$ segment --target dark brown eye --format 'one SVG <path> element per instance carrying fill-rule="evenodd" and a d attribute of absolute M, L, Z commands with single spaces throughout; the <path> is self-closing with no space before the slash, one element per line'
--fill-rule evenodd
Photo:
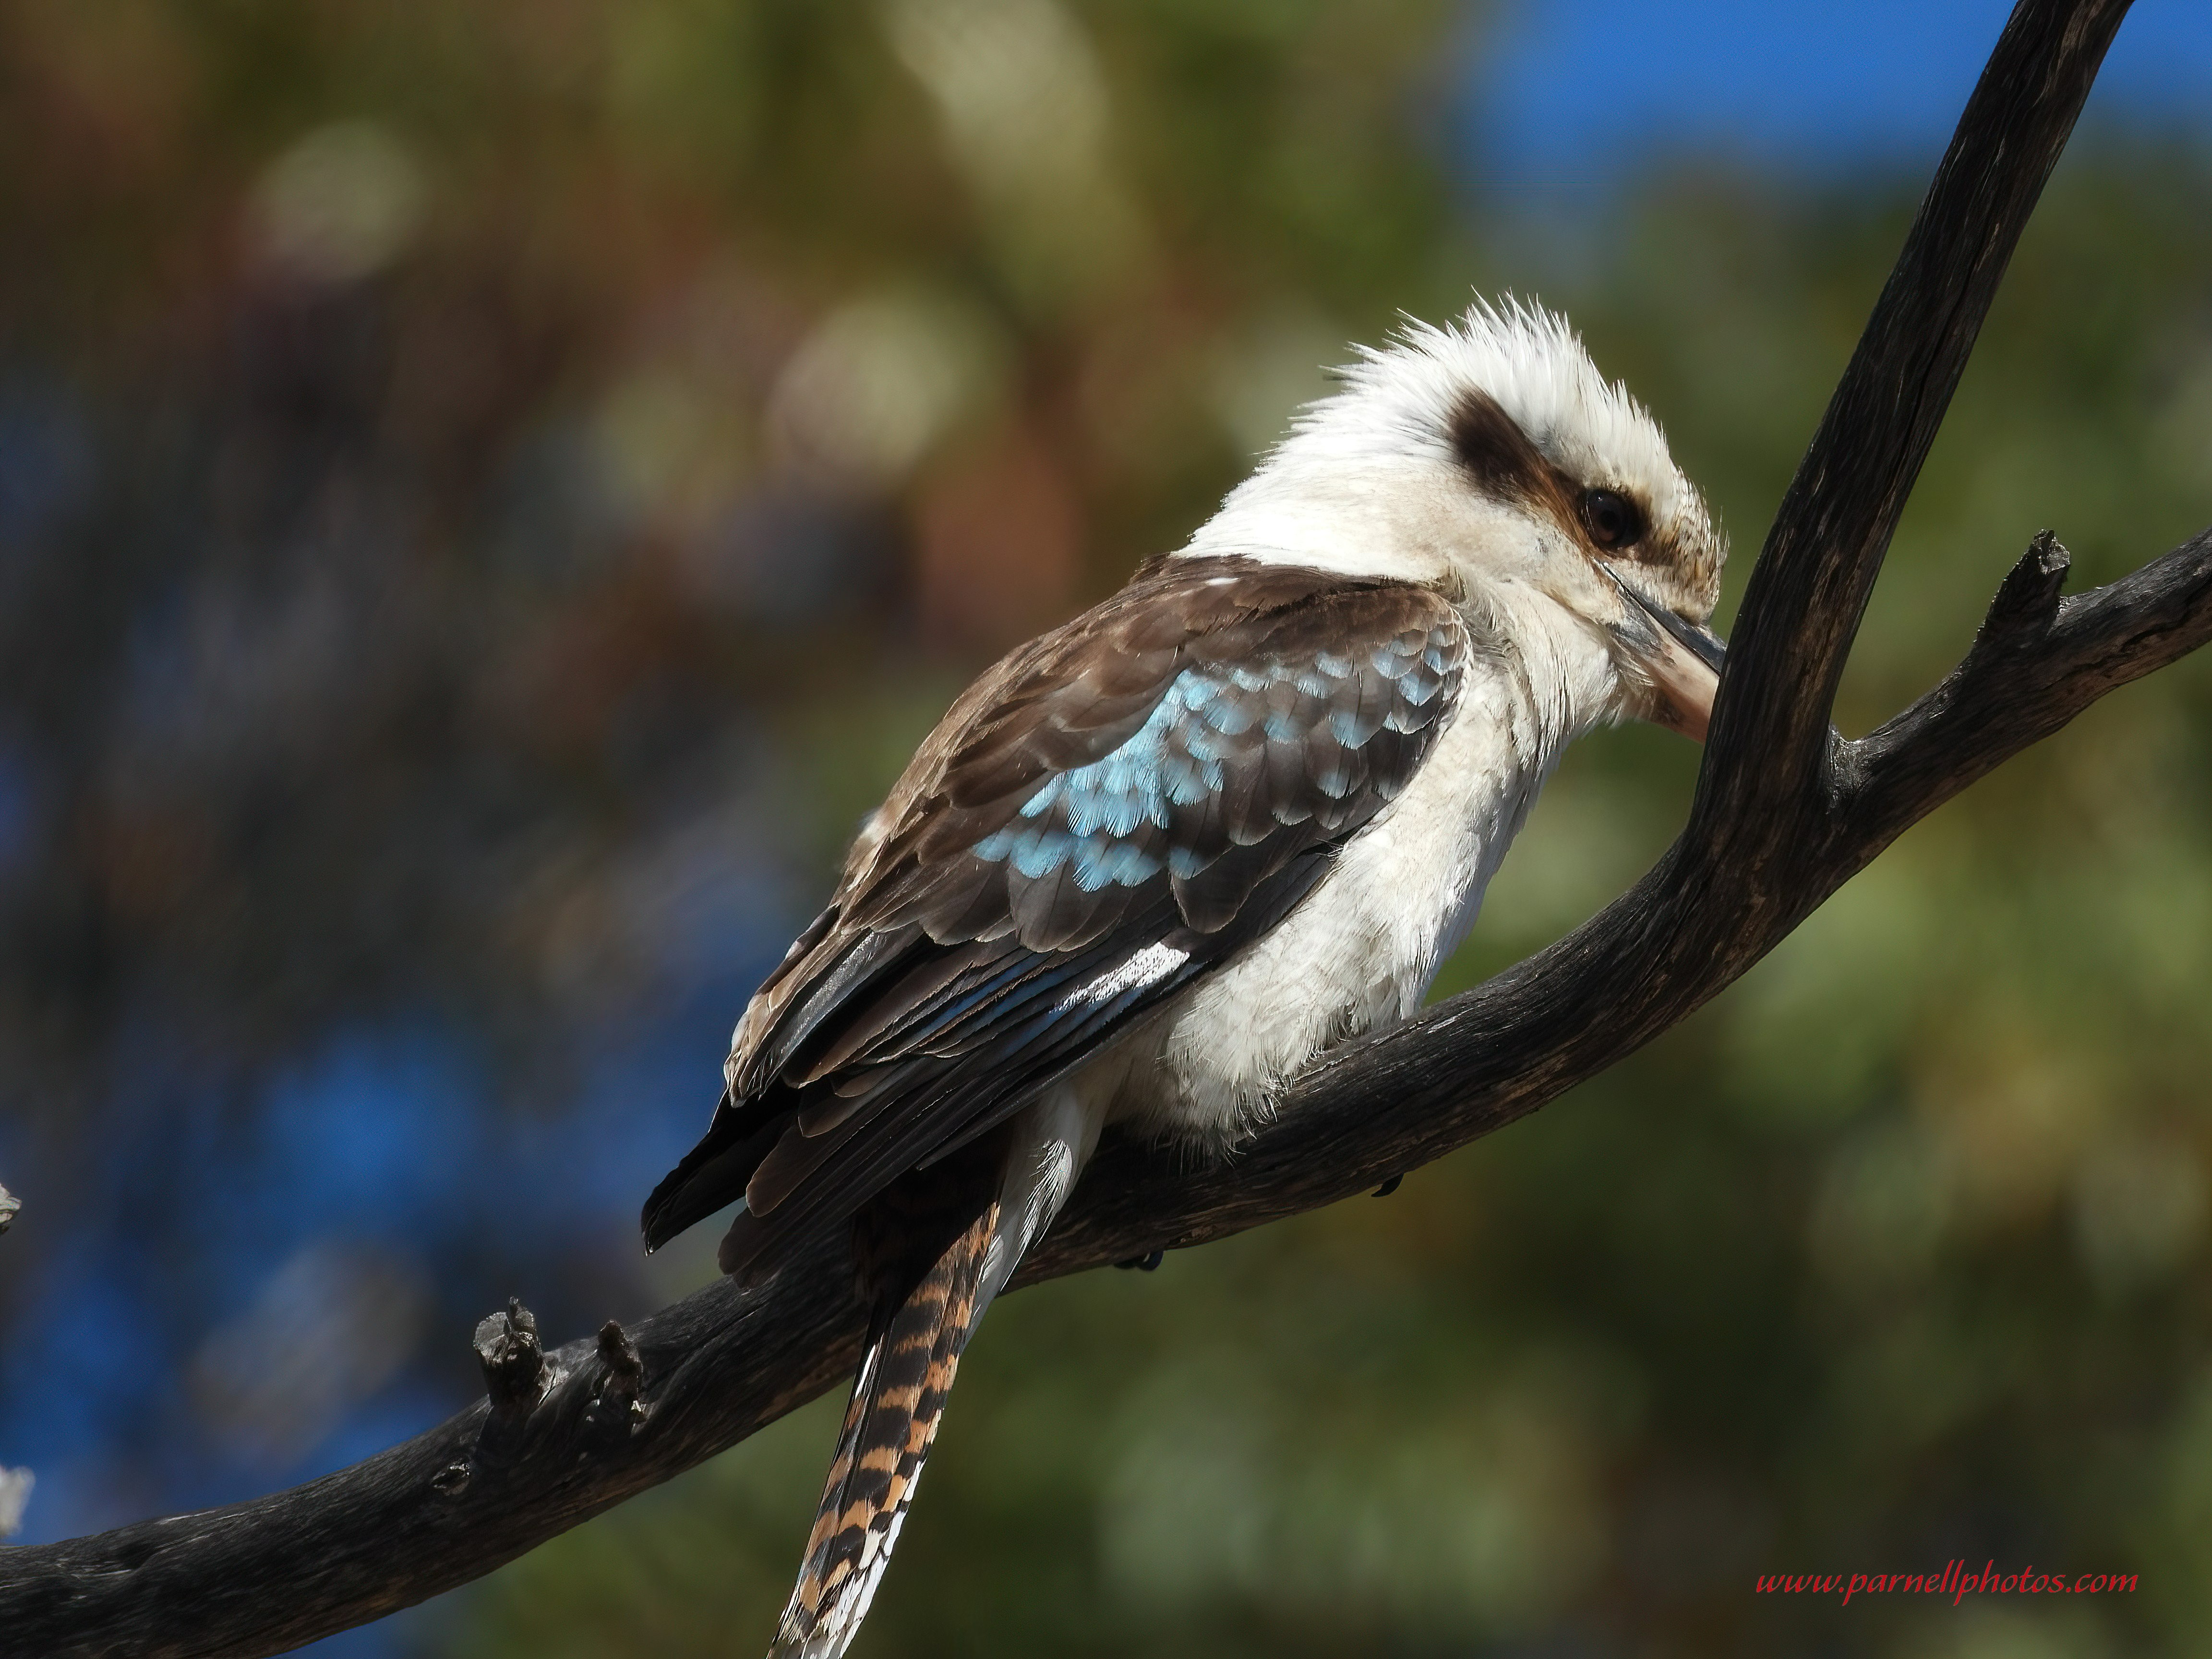
<path fill-rule="evenodd" d="M 1641 516 L 1633 502 L 1620 492 L 1598 488 L 1586 492 L 1582 497 L 1581 508 L 1584 523 L 1593 542 L 1601 548 L 1608 550 L 1629 545 L 1641 538 L 1644 529 Z"/>

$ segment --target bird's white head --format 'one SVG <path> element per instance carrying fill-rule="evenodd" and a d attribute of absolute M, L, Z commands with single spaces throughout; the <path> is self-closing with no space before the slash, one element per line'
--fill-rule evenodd
<path fill-rule="evenodd" d="M 1661 428 L 1619 383 L 1606 381 L 1563 317 L 1510 298 L 1495 306 L 1480 302 L 1445 329 L 1410 322 L 1395 342 L 1341 371 L 1342 388 L 1301 412 L 1291 433 L 1183 550 L 1423 582 L 1449 592 L 1473 622 L 1540 665 L 1554 666 L 1566 725 L 1578 728 L 1621 716 L 1651 719 L 1702 738 L 1717 678 L 1722 648 L 1708 630 L 1727 549 L 1699 494 L 1673 460 Z"/>

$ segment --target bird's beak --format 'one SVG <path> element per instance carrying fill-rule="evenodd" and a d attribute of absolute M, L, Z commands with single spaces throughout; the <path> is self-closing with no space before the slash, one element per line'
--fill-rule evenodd
<path fill-rule="evenodd" d="M 1635 658 L 1660 695 L 1661 706 L 1652 717 L 1656 722 L 1701 743 L 1705 739 L 1725 655 L 1726 646 L 1717 635 L 1641 594 L 1602 561 L 1595 565 L 1626 600 L 1622 620 L 1612 629 L 1616 641 Z"/>

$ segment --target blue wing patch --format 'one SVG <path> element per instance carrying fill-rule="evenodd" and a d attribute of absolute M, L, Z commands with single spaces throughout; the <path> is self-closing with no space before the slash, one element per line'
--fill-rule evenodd
<path fill-rule="evenodd" d="M 1273 828 L 1316 819 L 1333 829 L 1354 794 L 1371 787 L 1388 798 L 1402 781 L 1393 766 L 1370 766 L 1366 750 L 1380 734 L 1410 735 L 1433 727 L 1460 671 L 1461 637 L 1441 626 L 1408 630 L 1358 653 L 1322 648 L 1303 659 L 1188 666 L 1174 678 L 1138 732 L 1095 762 L 1053 775 L 1024 802 L 1012 821 L 972 844 L 974 855 L 1037 882 L 1064 870 L 1081 893 L 1143 886 L 1166 871 L 1182 882 L 1194 879 L 1235 845 L 1249 845 Z M 1222 804 L 1233 794 L 1266 810 L 1266 824 L 1229 824 L 1227 835 L 1178 834 L 1222 817 Z M 1254 791 L 1245 773 L 1265 769 L 1279 787 Z"/>
<path fill-rule="evenodd" d="M 1073 860 L 1077 886 L 1092 893 L 1109 884 L 1136 888 L 1170 866 L 1177 875 L 1192 875 L 1201 866 L 1182 849 L 1146 850 L 1140 832 L 1169 829 L 1173 807 L 1195 805 L 1224 787 L 1222 759 L 1207 736 L 1212 732 L 1241 732 L 1249 722 L 1238 708 L 1222 704 L 1223 680 L 1200 670 L 1189 670 L 1178 676 L 1139 731 L 1098 762 L 1055 775 L 1024 803 L 1014 822 L 974 844 L 974 854 L 988 863 L 1006 860 L 1027 878 L 1042 879 Z"/>

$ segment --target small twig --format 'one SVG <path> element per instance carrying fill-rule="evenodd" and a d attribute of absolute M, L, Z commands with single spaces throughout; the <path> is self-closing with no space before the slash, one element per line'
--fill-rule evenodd
<path fill-rule="evenodd" d="M 507 1310 L 487 1316 L 477 1328 L 472 1343 L 482 1369 L 494 1417 L 519 1421 L 537 1406 L 545 1391 L 547 1370 L 534 1316 L 516 1298 L 511 1298 Z"/>
<path fill-rule="evenodd" d="M 1968 671 L 1998 652 L 2027 649 L 2041 641 L 2057 613 L 2060 599 L 2072 557 L 2048 528 L 2037 532 L 2027 550 L 2005 577 L 1990 606 L 1966 662 Z"/>
<path fill-rule="evenodd" d="M 596 1353 L 605 1370 L 597 1391 L 597 1402 L 619 1413 L 622 1419 L 632 1423 L 642 1422 L 648 1413 L 641 1397 L 644 1370 L 636 1346 L 617 1321 L 608 1320 L 597 1335 Z"/>

